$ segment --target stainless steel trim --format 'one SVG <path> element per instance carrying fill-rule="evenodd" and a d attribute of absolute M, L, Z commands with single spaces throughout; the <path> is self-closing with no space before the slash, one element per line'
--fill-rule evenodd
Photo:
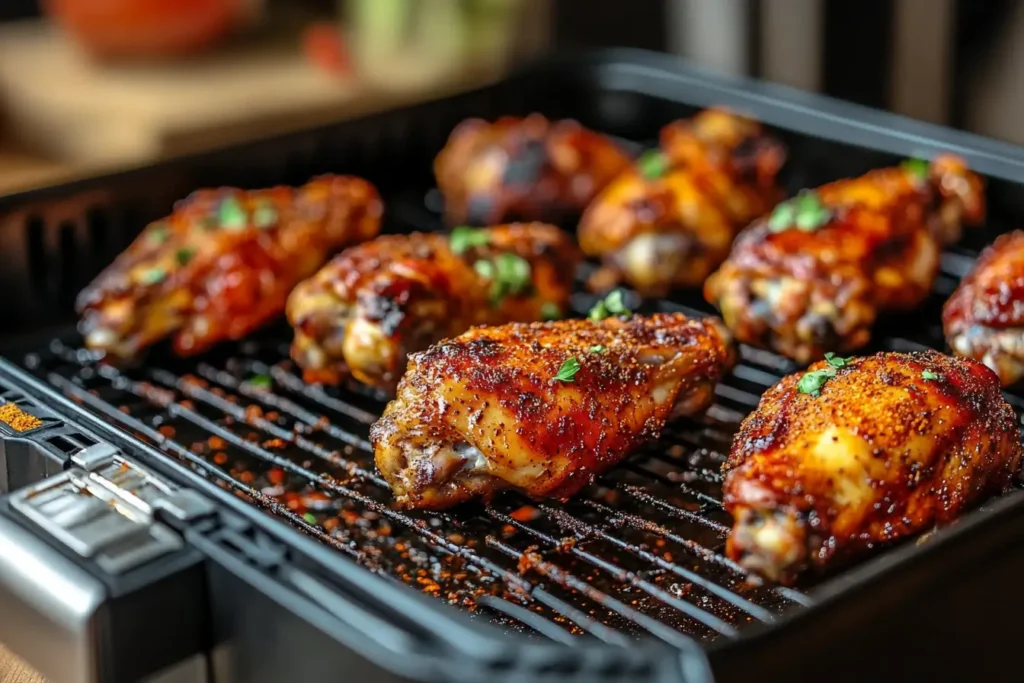
<path fill-rule="evenodd" d="M 71 456 L 71 463 L 86 470 L 93 470 L 111 462 L 118 453 L 117 448 L 110 444 L 106 443 L 100 443 L 80 450 Z"/>
<path fill-rule="evenodd" d="M 37 669 L 51 683 L 94 683 L 98 681 L 98 671 L 94 615 L 106 596 L 101 583 L 41 540 L 9 520 L 0 517 L 0 641 Z"/>

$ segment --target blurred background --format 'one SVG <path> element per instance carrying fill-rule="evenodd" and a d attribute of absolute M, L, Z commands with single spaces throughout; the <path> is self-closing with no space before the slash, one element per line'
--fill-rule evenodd
<path fill-rule="evenodd" d="M 0 0 L 0 194 L 112 168 L 149 163 L 159 158 L 369 112 L 465 88 L 499 77 L 520 62 L 562 50 L 615 46 L 636 47 L 679 54 L 713 70 L 765 79 L 1024 144 L 1024 14 L 1024 2 L 1015 0 L 545 0 Z"/>

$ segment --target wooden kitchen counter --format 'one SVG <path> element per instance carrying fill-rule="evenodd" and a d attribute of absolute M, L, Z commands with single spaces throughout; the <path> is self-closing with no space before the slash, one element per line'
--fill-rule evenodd
<path fill-rule="evenodd" d="M 2 646 L 0 644 L 0 683 L 45 683 L 45 680 Z"/>

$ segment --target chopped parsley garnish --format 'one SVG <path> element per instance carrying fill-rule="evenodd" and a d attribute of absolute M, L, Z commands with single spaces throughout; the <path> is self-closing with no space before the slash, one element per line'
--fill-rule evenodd
<path fill-rule="evenodd" d="M 828 364 L 826 368 L 805 373 L 798 383 L 798 391 L 801 393 L 809 394 L 815 397 L 819 396 L 822 388 L 829 379 L 835 376 L 837 370 L 847 366 L 852 362 L 853 358 L 844 358 L 836 356 L 833 352 L 825 353 L 825 359 Z"/>
<path fill-rule="evenodd" d="M 254 387 L 265 389 L 269 389 L 272 385 L 272 378 L 266 375 L 256 375 L 248 380 L 248 384 Z"/>
<path fill-rule="evenodd" d="M 465 226 L 454 227 L 450 235 L 449 245 L 454 254 L 461 255 L 473 247 L 487 246 L 490 242 L 490 235 L 486 230 L 473 228 Z"/>
<path fill-rule="evenodd" d="M 796 198 L 780 203 L 774 210 L 768 220 L 769 231 L 776 233 L 781 232 L 793 227 L 804 232 L 812 232 L 826 224 L 832 218 L 832 212 L 821 202 L 820 198 L 816 192 L 806 190 L 800 192 Z"/>
<path fill-rule="evenodd" d="M 176 260 L 179 265 L 184 266 L 190 262 L 195 255 L 197 249 L 190 247 L 180 249 L 176 251 Z"/>
<path fill-rule="evenodd" d="M 921 375 L 922 379 L 927 381 L 932 380 L 936 380 L 940 378 L 940 375 L 937 373 L 927 369 L 922 371 Z"/>
<path fill-rule="evenodd" d="M 913 178 L 918 183 L 923 182 L 928 178 L 929 172 L 929 162 L 923 159 L 911 158 L 903 161 L 900 166 L 902 170 Z"/>
<path fill-rule="evenodd" d="M 153 267 L 147 269 L 140 274 L 138 279 L 142 284 L 151 285 L 161 283 L 167 276 L 167 271 L 162 268 L 157 267 Z"/>
<path fill-rule="evenodd" d="M 580 365 L 575 357 L 570 357 L 563 362 L 553 380 L 563 382 L 570 383 L 574 381 L 574 378 L 580 369 Z"/>
<path fill-rule="evenodd" d="M 546 302 L 541 306 L 540 313 L 542 320 L 546 321 L 559 320 L 562 316 L 562 312 L 560 307 L 556 304 L 552 302 Z"/>
<path fill-rule="evenodd" d="M 662 177 L 666 173 L 669 168 L 669 159 L 664 153 L 659 150 L 649 150 L 641 155 L 637 161 L 637 166 L 642 176 L 649 180 L 656 180 Z"/>
<path fill-rule="evenodd" d="M 152 225 L 147 232 L 147 237 L 149 241 L 155 244 L 161 244 L 167 240 L 170 236 L 170 228 L 163 222 L 159 222 Z"/>
<path fill-rule="evenodd" d="M 597 354 L 604 354 L 608 349 L 603 345 L 594 345 L 589 348 L 589 352 Z"/>
<path fill-rule="evenodd" d="M 505 297 L 517 295 L 524 293 L 532 286 L 532 271 L 529 261 L 515 254 L 509 253 L 501 253 L 491 260 L 477 260 L 473 266 L 477 273 L 491 281 L 489 296 L 492 306 L 499 306 Z"/>
<path fill-rule="evenodd" d="M 588 316 L 590 320 L 599 321 L 612 316 L 625 315 L 630 315 L 631 311 L 626 307 L 623 298 L 623 294 L 621 290 L 614 290 L 596 303 L 590 311 Z"/>
<path fill-rule="evenodd" d="M 240 201 L 235 196 L 229 196 L 222 200 L 218 210 L 218 224 L 223 229 L 231 231 L 237 231 L 244 230 L 246 226 L 248 218 L 245 210 Z"/>
<path fill-rule="evenodd" d="M 268 200 L 261 200 L 253 212 L 252 219 L 253 225 L 257 228 L 263 230 L 269 229 L 277 224 L 278 220 L 278 213 L 273 203 Z"/>
<path fill-rule="evenodd" d="M 303 520 L 312 525 L 317 524 L 317 520 L 315 515 L 311 512 L 307 512 L 302 515 Z"/>

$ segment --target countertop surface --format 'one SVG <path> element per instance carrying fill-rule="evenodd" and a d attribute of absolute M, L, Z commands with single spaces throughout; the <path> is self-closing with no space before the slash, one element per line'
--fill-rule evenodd
<path fill-rule="evenodd" d="M 44 679 L 1 645 L 0 646 L 0 683 L 45 683 Z"/>

